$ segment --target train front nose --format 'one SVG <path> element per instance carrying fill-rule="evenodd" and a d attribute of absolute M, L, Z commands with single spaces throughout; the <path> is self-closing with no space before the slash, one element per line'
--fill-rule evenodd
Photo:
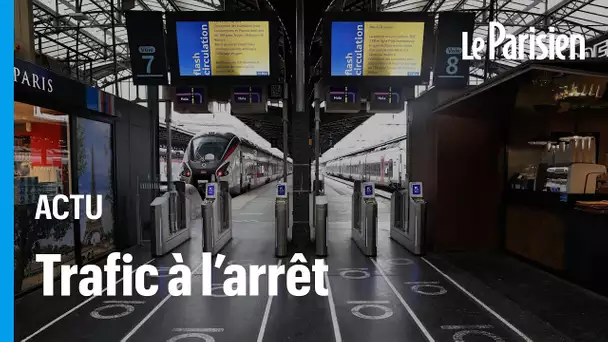
<path fill-rule="evenodd" d="M 192 173 L 190 177 L 190 183 L 197 188 L 204 187 L 204 184 L 213 181 L 217 181 L 214 176 L 218 166 L 218 162 L 214 161 L 205 162 L 205 161 L 200 162 L 196 162 L 191 161 L 189 164 Z"/>

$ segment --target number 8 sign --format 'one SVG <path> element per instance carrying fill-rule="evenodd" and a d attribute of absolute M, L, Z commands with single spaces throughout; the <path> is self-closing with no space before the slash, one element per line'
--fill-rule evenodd
<path fill-rule="evenodd" d="M 458 73 L 458 66 L 459 58 L 456 56 L 452 56 L 447 59 L 446 73 L 449 75 L 454 75 Z"/>

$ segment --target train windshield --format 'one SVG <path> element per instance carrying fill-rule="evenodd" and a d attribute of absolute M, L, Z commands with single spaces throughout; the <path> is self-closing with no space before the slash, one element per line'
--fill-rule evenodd
<path fill-rule="evenodd" d="M 229 140 L 223 137 L 217 136 L 204 136 L 196 138 L 192 141 L 192 153 L 191 158 L 196 161 L 203 160 L 208 161 L 215 160 L 219 160 L 222 156 L 229 142 Z"/>

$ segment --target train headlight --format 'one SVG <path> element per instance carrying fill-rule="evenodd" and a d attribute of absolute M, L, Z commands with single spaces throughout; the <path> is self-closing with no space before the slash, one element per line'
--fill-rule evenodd
<path fill-rule="evenodd" d="M 217 171 L 216 173 L 217 177 L 222 177 L 227 176 L 229 175 L 230 167 L 229 168 L 230 164 L 229 162 L 220 167 Z"/>

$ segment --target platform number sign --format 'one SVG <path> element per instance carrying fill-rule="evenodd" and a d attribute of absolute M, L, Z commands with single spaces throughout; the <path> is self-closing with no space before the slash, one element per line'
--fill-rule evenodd
<path fill-rule="evenodd" d="M 466 87 L 468 83 L 470 62 L 462 59 L 462 32 L 468 32 L 470 36 L 474 28 L 474 23 L 475 17 L 474 13 L 466 13 L 446 12 L 439 15 L 439 19 L 437 33 L 437 41 L 434 72 L 433 71 L 434 78 L 433 82 L 436 87 L 445 88 L 461 88 Z"/>
<path fill-rule="evenodd" d="M 458 71 L 459 71 L 458 66 L 458 62 L 460 61 L 460 57 L 462 53 L 462 49 L 458 47 L 450 47 L 446 49 L 446 54 L 451 55 L 447 60 L 446 64 L 445 73 L 448 75 L 457 75 Z"/>
<path fill-rule="evenodd" d="M 129 43 L 131 68 L 133 72 L 134 85 L 168 85 L 168 71 L 165 53 L 165 38 L 162 12 L 146 11 L 128 11 L 126 14 L 126 24 Z"/>
<path fill-rule="evenodd" d="M 155 56 L 156 50 L 154 46 L 141 46 L 137 48 L 139 52 L 140 53 L 143 60 L 147 61 L 146 67 L 146 71 L 145 75 L 151 75 L 152 73 L 152 64 L 154 60 Z"/>

